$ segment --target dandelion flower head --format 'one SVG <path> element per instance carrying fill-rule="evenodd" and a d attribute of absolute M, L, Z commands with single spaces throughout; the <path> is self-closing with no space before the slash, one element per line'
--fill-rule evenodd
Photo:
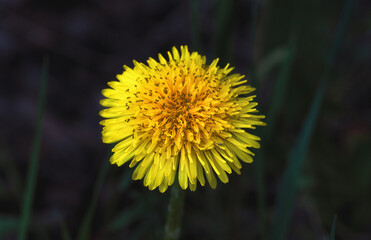
<path fill-rule="evenodd" d="M 239 74 L 229 74 L 233 69 L 228 65 L 220 69 L 217 58 L 210 65 L 206 65 L 206 57 L 200 55 L 196 52 L 189 53 L 187 46 L 181 46 L 180 53 L 174 46 L 172 52 L 168 52 L 168 60 L 159 53 L 157 62 L 153 57 L 148 59 L 146 64 L 133 61 L 135 67 L 131 68 L 125 66 L 122 74 L 117 75 L 117 81 L 107 82 L 110 87 L 101 92 L 106 98 L 99 103 L 106 108 L 99 113 L 106 119 L 99 122 L 103 126 L 102 137 L 103 143 L 116 143 L 110 162 L 119 166 L 130 161 L 129 167 L 135 167 L 132 178 L 135 180 L 144 179 L 144 185 L 152 190 L 158 187 L 162 193 L 178 179 L 181 188 L 195 190 L 198 182 L 204 187 L 206 179 L 213 189 L 217 184 L 217 177 L 224 183 L 229 182 L 228 175 L 233 171 L 239 174 L 242 166 L 240 161 L 251 163 L 253 154 L 249 149 L 261 147 L 258 142 L 260 138 L 245 131 L 265 124 L 261 120 L 265 116 L 257 114 L 257 103 L 253 102 L 254 96 L 249 94 L 255 89 L 245 83 L 244 76 Z"/>

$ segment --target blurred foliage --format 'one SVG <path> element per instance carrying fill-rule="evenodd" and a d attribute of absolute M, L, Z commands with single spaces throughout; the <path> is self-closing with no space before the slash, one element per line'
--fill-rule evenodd
<path fill-rule="evenodd" d="M 371 60 L 370 33 L 371 25 L 370 4 L 367 0 L 355 1 L 349 22 L 331 70 L 327 73 L 327 63 L 346 1 L 280 1 L 266 0 L 202 1 L 192 0 L 179 3 L 172 1 L 129 1 L 109 0 L 103 4 L 98 1 L 69 1 L 57 7 L 46 1 L 6 1 L 1 3 L 0 50 L 4 56 L 0 60 L 5 70 L 0 77 L 7 80 L 0 90 L 0 240 L 16 239 L 26 177 L 37 110 L 36 102 L 40 78 L 40 56 L 51 53 L 50 80 L 42 139 L 40 169 L 37 179 L 28 239 L 162 239 L 169 193 L 150 192 L 141 183 L 131 181 L 132 170 L 126 166 L 119 168 L 107 164 L 104 145 L 100 143 L 99 108 L 100 90 L 121 71 L 121 64 L 129 65 L 132 59 L 143 61 L 159 52 L 163 53 L 175 45 L 186 44 L 211 58 L 219 57 L 222 64 L 229 62 L 250 79 L 256 88 L 261 112 L 267 116 L 268 127 L 253 132 L 262 137 L 262 148 L 256 151 L 255 164 L 243 166 L 241 176 L 231 175 L 229 184 L 219 183 L 217 189 L 200 188 L 195 192 L 187 192 L 182 234 L 183 239 L 261 239 L 268 235 L 274 221 L 274 211 L 287 211 L 282 208 L 275 209 L 279 196 L 288 197 L 279 186 L 289 168 L 289 156 L 298 138 L 322 78 L 328 73 L 328 83 L 308 145 L 301 171 L 287 183 L 295 185 L 295 194 L 290 196 L 292 214 L 287 223 L 288 239 L 371 239 L 371 190 L 371 160 L 370 107 L 371 97 L 370 66 Z"/>

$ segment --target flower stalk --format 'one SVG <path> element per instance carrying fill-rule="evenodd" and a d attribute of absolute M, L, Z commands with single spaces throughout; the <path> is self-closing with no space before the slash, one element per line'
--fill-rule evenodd
<path fill-rule="evenodd" d="M 185 191 L 181 189 L 179 185 L 173 185 L 171 189 L 171 193 L 170 200 L 168 207 L 168 211 L 167 220 L 165 227 L 165 229 L 164 240 L 178 240 L 180 235 L 181 230 L 181 226 L 183 214 L 184 204 L 185 195 Z"/>

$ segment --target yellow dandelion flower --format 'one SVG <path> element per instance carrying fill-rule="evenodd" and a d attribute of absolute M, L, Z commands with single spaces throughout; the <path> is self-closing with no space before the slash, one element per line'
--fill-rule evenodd
<path fill-rule="evenodd" d="M 216 176 L 224 183 L 228 183 L 228 175 L 234 171 L 239 174 L 242 166 L 240 161 L 251 163 L 253 154 L 248 148 L 259 148 L 259 142 L 260 138 L 245 131 L 245 129 L 253 129 L 258 125 L 265 125 L 261 120 L 265 116 L 256 114 L 257 103 L 253 102 L 254 96 L 246 96 L 255 89 L 245 83 L 244 76 L 239 74 L 228 74 L 233 70 L 228 66 L 221 68 L 217 65 L 218 59 L 214 60 L 210 65 L 206 65 L 206 57 L 200 55 L 196 52 L 189 53 L 187 46 L 182 46 L 180 52 L 173 46 L 172 53 L 168 52 L 168 61 L 159 53 L 157 62 L 153 57 L 148 59 L 146 64 L 133 61 L 134 68 L 124 67 L 123 73 L 117 76 L 118 81 L 107 82 L 110 87 L 101 92 L 106 98 L 99 103 L 107 109 L 101 110 L 100 115 L 106 119 L 99 122 L 103 126 L 102 137 L 103 143 L 116 143 L 110 162 L 119 166 L 130 161 L 129 167 L 136 167 L 132 175 L 133 180 L 144 179 L 144 185 L 152 190 L 158 187 L 162 193 L 173 183 L 176 177 L 182 189 L 189 187 L 193 192 L 196 188 L 197 180 L 203 187 L 205 184 L 205 176 L 211 187 L 215 188 L 217 184 Z"/>

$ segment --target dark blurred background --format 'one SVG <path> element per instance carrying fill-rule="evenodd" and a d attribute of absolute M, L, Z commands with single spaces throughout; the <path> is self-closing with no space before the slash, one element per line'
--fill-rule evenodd
<path fill-rule="evenodd" d="M 191 51 L 196 50 L 209 58 L 220 57 L 221 63 L 231 63 L 239 73 L 245 74 L 257 91 L 260 111 L 269 119 L 268 110 L 277 103 L 275 114 L 268 133 L 261 131 L 263 148 L 254 152 L 264 151 L 264 165 L 266 220 L 266 231 L 272 228 L 274 211 L 280 183 L 288 163 L 288 158 L 305 120 L 320 82 L 328 74 L 328 83 L 298 183 L 288 235 L 288 239 L 322 239 L 329 236 L 333 216 L 337 214 L 336 239 L 371 239 L 371 81 L 371 2 L 366 0 L 353 1 L 343 37 L 339 41 L 336 34 L 343 16 L 345 1 L 333 0 L 329 1 L 249 0 L 180 1 L 122 0 L 90 1 L 0 0 L 0 239 L 16 239 L 22 205 L 22 200 L 35 131 L 43 56 L 50 58 L 46 105 L 42 130 L 42 141 L 36 188 L 28 239 L 162 239 L 169 193 L 151 192 L 140 183 L 131 181 L 132 168 L 107 166 L 108 147 L 101 142 L 100 109 L 101 90 L 122 71 L 122 65 L 132 66 L 132 60 L 143 61 L 160 53 L 165 54 L 173 46 L 188 45 Z M 255 164 L 243 166 L 242 176 L 232 175 L 228 184 L 219 183 L 216 191 L 201 187 L 195 192 L 187 191 L 186 208 L 181 239 L 262 239 L 258 203 L 258 181 Z M 330 67 L 326 67 L 335 42 L 340 42 L 336 57 Z M 273 96 L 278 92 L 283 100 L 278 104 Z M 279 81 L 285 83 L 277 90 Z M 97 184 L 101 178 L 102 185 Z"/>

